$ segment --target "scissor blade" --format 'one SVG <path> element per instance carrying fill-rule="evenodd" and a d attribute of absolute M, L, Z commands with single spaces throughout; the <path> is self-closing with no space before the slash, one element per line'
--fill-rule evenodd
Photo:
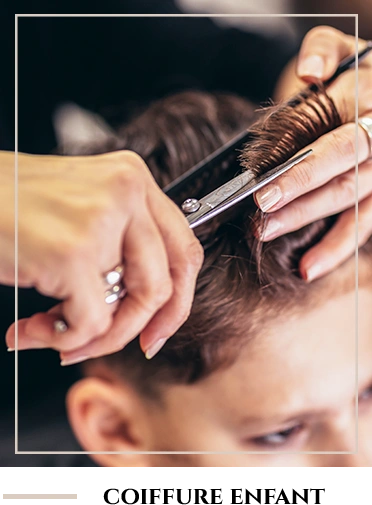
<path fill-rule="evenodd" d="M 222 201 L 217 205 L 201 213 L 198 212 L 187 216 L 190 228 L 194 228 L 208 221 L 249 196 L 271 182 L 294 166 L 302 161 L 313 152 L 311 148 L 305 152 L 272 169 L 266 173 L 250 181 L 231 195 L 228 195 L 226 199 Z M 201 199 L 206 202 L 210 199 L 214 199 L 216 191 Z"/>
<path fill-rule="evenodd" d="M 210 214 L 211 210 L 219 206 L 223 202 L 243 188 L 245 188 L 247 184 L 254 179 L 254 174 L 250 171 L 246 171 L 230 180 L 199 200 L 200 207 L 197 211 L 187 216 L 189 223 L 199 223 L 199 220 L 204 223 L 203 217 Z"/>

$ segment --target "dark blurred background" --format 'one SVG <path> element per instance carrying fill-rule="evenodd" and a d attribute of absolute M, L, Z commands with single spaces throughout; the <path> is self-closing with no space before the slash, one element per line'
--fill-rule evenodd
<path fill-rule="evenodd" d="M 262 0 L 258 2 L 254 0 L 178 0 L 177 3 L 187 12 L 238 14 L 250 13 L 261 14 L 297 14 L 299 17 L 276 19 L 239 19 L 232 21 L 241 27 L 246 26 L 249 30 L 253 26 L 269 31 L 278 29 L 282 27 L 301 37 L 312 27 L 323 24 L 328 24 L 355 36 L 355 14 L 359 14 L 359 38 L 372 39 L 372 2 L 363 0 Z M 322 15 L 325 17 L 300 17 L 304 15 Z M 346 17 L 331 17 L 326 15 L 351 15 Z"/>

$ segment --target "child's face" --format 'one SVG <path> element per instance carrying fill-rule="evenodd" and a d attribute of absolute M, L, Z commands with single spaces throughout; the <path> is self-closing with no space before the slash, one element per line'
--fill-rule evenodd
<path fill-rule="evenodd" d="M 242 466 L 327 466 L 372 465 L 372 290 L 361 289 L 359 293 L 359 371 L 356 379 L 356 300 L 354 291 L 328 301 L 320 307 L 299 316 L 293 316 L 252 340 L 244 347 L 235 363 L 230 367 L 212 374 L 193 385 L 171 385 L 166 388 L 161 401 L 143 400 L 145 407 L 139 414 L 137 426 L 145 426 L 137 435 L 137 440 L 143 433 L 143 443 L 137 450 L 159 451 L 255 452 L 251 454 L 214 455 L 210 454 L 164 455 L 141 456 L 143 465 Z M 111 460 L 96 458 L 100 464 L 125 465 L 127 456 L 123 455 Z M 356 452 L 356 396 L 359 402 L 359 454 L 346 454 Z M 101 437 L 94 437 L 87 444 L 85 435 L 83 442 L 85 449 L 92 451 L 107 450 L 102 446 L 96 448 L 95 443 Z M 128 388 L 121 384 L 117 390 L 122 394 L 123 404 L 128 405 Z M 122 444 L 115 450 L 136 450 L 132 442 L 132 446 Z M 304 454 L 304 452 L 339 452 L 344 454 Z M 75 431 L 79 432 L 79 421 L 74 420 Z M 257 454 L 266 451 L 275 454 Z M 72 400 L 69 407 L 75 408 Z"/>

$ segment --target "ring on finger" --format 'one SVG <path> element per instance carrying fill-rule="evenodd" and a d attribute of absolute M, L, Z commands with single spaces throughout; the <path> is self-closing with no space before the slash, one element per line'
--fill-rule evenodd
<path fill-rule="evenodd" d="M 366 132 L 369 144 L 369 151 L 368 158 L 371 158 L 372 154 L 372 118 L 367 117 L 363 117 L 358 120 L 358 123 L 361 128 Z"/>
<path fill-rule="evenodd" d="M 125 296 L 126 290 L 122 281 L 123 276 L 124 272 L 124 268 L 122 264 L 119 264 L 111 270 L 103 274 L 104 281 L 109 287 L 104 294 L 104 299 L 107 304 L 111 304 L 116 302 Z M 59 319 L 54 322 L 54 328 L 55 332 L 60 334 L 65 333 L 68 329 L 68 324 L 63 319 Z"/>
<path fill-rule="evenodd" d="M 124 272 L 124 268 L 122 264 L 119 264 L 111 270 L 105 273 L 103 277 L 106 283 L 110 286 L 105 292 L 105 302 L 108 304 L 114 303 L 125 296 L 126 290 L 122 281 Z"/>
<path fill-rule="evenodd" d="M 105 302 L 108 304 L 114 303 L 125 296 L 126 292 L 126 290 L 123 284 L 121 282 L 120 284 L 116 284 L 112 286 L 112 287 L 105 291 Z"/>

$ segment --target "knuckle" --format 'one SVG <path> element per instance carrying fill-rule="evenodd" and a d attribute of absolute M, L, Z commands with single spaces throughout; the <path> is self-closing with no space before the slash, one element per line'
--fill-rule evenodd
<path fill-rule="evenodd" d="M 65 245 L 65 250 L 60 262 L 60 266 L 64 276 L 63 282 L 64 284 L 66 279 L 69 283 L 70 278 L 75 275 L 78 270 L 85 266 L 85 267 L 94 265 L 94 260 L 93 262 L 94 254 L 93 249 L 94 243 L 88 230 L 83 231 L 82 231 L 76 239 L 74 244 L 69 244 Z"/>
<path fill-rule="evenodd" d="M 81 321 L 81 327 L 83 332 L 84 330 L 85 335 L 87 334 L 94 338 L 103 334 L 106 333 L 109 328 L 110 324 L 110 319 L 100 314 L 94 314 L 90 313 L 85 319 Z"/>
<path fill-rule="evenodd" d="M 355 134 L 355 129 L 354 124 L 350 123 L 341 128 L 336 131 L 331 132 L 329 135 L 329 139 L 331 146 L 332 151 L 337 152 L 340 159 L 347 159 L 352 160 L 356 157 Z"/>
<path fill-rule="evenodd" d="M 141 298 L 141 303 L 146 312 L 154 313 L 168 301 L 171 297 L 173 293 L 173 288 L 172 283 L 170 277 L 167 278 L 155 279 L 144 287 L 144 291 Z"/>
<path fill-rule="evenodd" d="M 111 212 L 113 208 L 116 212 L 121 211 L 125 211 L 128 218 L 128 212 L 137 208 L 139 202 L 143 202 L 146 196 L 146 183 L 142 175 L 131 168 L 125 167 L 112 172 L 109 182 L 109 187 L 108 191 L 111 202 Z"/>
<path fill-rule="evenodd" d="M 110 346 L 107 352 L 107 354 L 112 354 L 117 353 L 123 350 L 125 346 L 126 346 L 128 342 L 122 342 L 121 340 L 116 342 L 115 342 L 111 345 Z"/>
<path fill-rule="evenodd" d="M 122 194 L 122 192 L 130 193 L 134 192 L 136 193 L 141 192 L 143 187 L 143 183 L 141 178 L 138 173 L 131 167 L 119 167 L 115 170 L 111 172 L 110 185 L 113 190 Z"/>
<path fill-rule="evenodd" d="M 104 155 L 107 161 L 115 168 L 118 164 L 136 166 L 140 167 L 146 164 L 143 160 L 140 155 L 133 151 L 128 149 L 124 149 L 117 151 L 111 152 Z"/>
<path fill-rule="evenodd" d="M 129 150 L 126 150 L 121 152 L 122 155 L 126 162 L 133 166 L 136 170 L 143 169 L 147 169 L 146 163 L 144 161 L 140 155 L 133 151 Z"/>
<path fill-rule="evenodd" d="M 304 189 L 308 189 L 312 187 L 314 176 L 314 169 L 312 163 L 306 160 L 297 166 L 297 170 L 293 174 L 293 178 L 291 174 L 282 179 L 285 183 L 289 180 L 293 180 L 294 186 L 290 192 L 302 193 Z M 285 188 L 282 193 L 286 193 Z"/>
<path fill-rule="evenodd" d="M 142 191 L 149 176 L 150 172 L 144 160 L 136 153 L 132 151 L 121 151 L 115 164 L 112 165 L 111 175 L 110 180 L 111 184 L 114 188 L 119 187 L 119 189 L 123 190 L 138 191 L 136 192 Z"/>
<path fill-rule="evenodd" d="M 95 334 L 100 336 L 103 335 L 109 331 L 111 324 L 111 318 L 109 317 L 100 317 L 102 318 L 97 318 L 94 323 L 94 328 Z"/>
<path fill-rule="evenodd" d="M 204 250 L 201 244 L 198 239 L 194 238 L 186 250 L 185 255 L 187 262 L 192 268 L 199 271 L 203 263 L 204 259 Z"/>
<path fill-rule="evenodd" d="M 40 265 L 32 271 L 33 279 L 33 287 L 37 289 L 39 292 L 45 296 L 57 296 L 60 291 L 61 287 L 61 281 L 60 276 L 50 274 L 50 270 L 48 267 L 48 260 L 45 256 L 44 263 L 44 268 Z M 58 255 L 57 258 L 57 262 L 61 271 L 65 265 L 63 260 L 58 261 Z"/>
<path fill-rule="evenodd" d="M 145 162 L 138 154 L 132 151 L 127 150 L 125 151 L 120 151 L 115 153 L 111 153 L 111 162 L 110 169 L 107 173 L 107 178 L 111 186 L 115 187 L 118 185 L 121 187 L 133 189 L 133 185 L 138 184 L 139 188 L 143 186 L 144 177 L 148 175 L 149 171 Z"/>
<path fill-rule="evenodd" d="M 340 176 L 336 179 L 336 190 L 335 194 L 336 204 L 341 206 L 347 205 L 355 201 L 356 197 L 356 182 L 354 173 L 348 173 Z"/>

